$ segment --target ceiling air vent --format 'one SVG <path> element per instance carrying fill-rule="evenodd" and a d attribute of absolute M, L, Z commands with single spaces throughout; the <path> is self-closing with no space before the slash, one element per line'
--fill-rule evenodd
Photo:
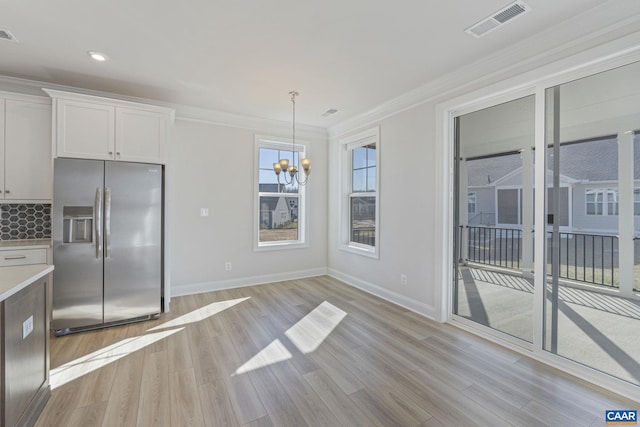
<path fill-rule="evenodd" d="M 511 20 L 531 10 L 531 7 L 521 1 L 516 1 L 503 8 L 490 16 L 473 25 L 464 31 L 477 38 L 482 36 Z"/>
<path fill-rule="evenodd" d="M 8 30 L 4 29 L 0 29 L 0 39 L 2 39 L 17 42 L 17 40 Z"/>
<path fill-rule="evenodd" d="M 331 108 L 324 112 L 321 116 L 323 117 L 327 117 L 332 115 L 338 112 L 338 110 L 334 108 Z"/>

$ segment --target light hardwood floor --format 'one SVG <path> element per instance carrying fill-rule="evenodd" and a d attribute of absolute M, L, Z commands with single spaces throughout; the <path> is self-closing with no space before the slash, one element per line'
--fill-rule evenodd
<path fill-rule="evenodd" d="M 172 299 L 171 312 L 157 320 L 52 339 L 51 358 L 53 393 L 36 426 L 296 426 L 542 426 L 604 426 L 604 409 L 638 409 L 639 405 L 452 327 L 433 322 L 326 276 L 176 298 Z"/>

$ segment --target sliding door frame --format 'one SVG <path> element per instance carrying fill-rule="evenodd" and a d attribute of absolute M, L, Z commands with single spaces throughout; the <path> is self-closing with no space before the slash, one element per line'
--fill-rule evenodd
<path fill-rule="evenodd" d="M 435 283 L 441 283 L 435 290 L 434 318 L 439 321 L 447 322 L 602 387 L 627 396 L 637 395 L 640 387 L 544 350 L 544 291 L 546 284 L 546 262 L 534 262 L 534 282 L 533 343 L 527 342 L 478 324 L 453 313 L 454 271 L 454 233 L 453 228 L 456 202 L 455 153 L 455 117 L 530 95 L 535 94 L 535 158 L 534 197 L 535 202 L 534 224 L 545 224 L 535 228 L 534 260 L 546 260 L 546 207 L 547 203 L 546 160 L 547 145 L 551 142 L 546 135 L 546 89 L 635 62 L 640 61 L 640 43 L 612 54 L 605 45 L 509 79 L 497 84 L 480 89 L 436 105 L 436 139 L 441 142 L 435 146 L 439 161 L 437 173 L 441 181 L 438 187 L 441 194 L 437 208 L 442 219 L 437 228 L 437 239 L 441 246 L 443 257 L 434 275 Z"/>

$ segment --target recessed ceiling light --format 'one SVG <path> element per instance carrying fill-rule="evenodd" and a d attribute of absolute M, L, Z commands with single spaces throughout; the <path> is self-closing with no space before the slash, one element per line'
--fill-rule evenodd
<path fill-rule="evenodd" d="M 101 62 L 103 62 L 107 60 L 108 58 L 105 54 L 95 51 L 89 51 L 87 52 L 90 57 L 96 61 Z"/>

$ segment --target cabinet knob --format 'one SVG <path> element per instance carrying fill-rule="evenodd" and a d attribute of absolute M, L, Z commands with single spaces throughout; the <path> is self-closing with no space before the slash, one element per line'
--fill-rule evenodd
<path fill-rule="evenodd" d="M 116 155 L 120 156 L 122 154 L 120 152 L 116 152 Z"/>
<path fill-rule="evenodd" d="M 6 189 L 5 192 L 6 194 L 10 194 L 10 190 Z"/>
<path fill-rule="evenodd" d="M 108 153 L 109 155 L 113 155 L 113 151 L 109 151 Z"/>

